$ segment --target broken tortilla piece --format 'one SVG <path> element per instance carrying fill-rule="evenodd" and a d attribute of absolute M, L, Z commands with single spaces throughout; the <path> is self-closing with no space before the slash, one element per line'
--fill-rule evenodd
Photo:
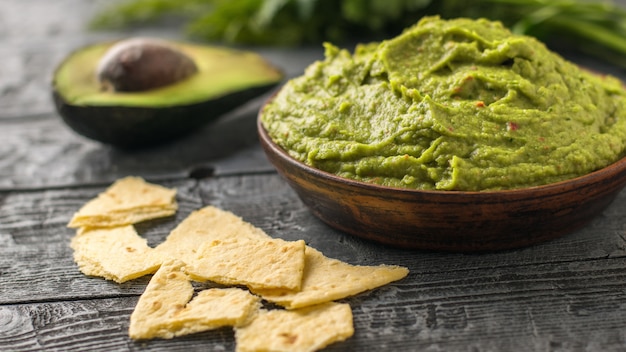
<path fill-rule="evenodd" d="M 230 212 L 219 209 L 213 206 L 207 206 L 193 212 L 176 227 L 168 236 L 165 241 L 156 247 L 157 250 L 168 254 L 182 260 L 189 260 L 203 243 L 218 240 L 225 240 L 234 236 L 238 238 L 259 239 L 268 239 L 272 238 L 263 231 Z"/>
<path fill-rule="evenodd" d="M 95 198 L 86 203 L 73 217 L 67 226 L 71 228 L 90 227 L 112 227 L 132 224 L 151 219 L 174 215 L 178 207 L 175 198 L 176 190 L 145 182 L 142 178 L 129 176 L 118 180 Z"/>
<path fill-rule="evenodd" d="M 184 271 L 184 262 L 177 260 L 170 260 L 165 262 L 152 278 L 145 291 L 141 296 L 130 318 L 129 336 L 134 339 L 146 339 L 157 338 L 170 339 L 174 337 L 210 330 L 226 326 L 238 326 L 248 323 L 260 308 L 260 299 L 247 291 L 237 288 L 212 288 L 201 291 L 192 299 L 194 290 L 189 277 Z"/>
<path fill-rule="evenodd" d="M 226 285 L 243 285 L 253 288 L 261 289 L 280 288 L 292 290 L 299 290 L 301 286 L 305 262 L 305 244 L 304 240 L 294 241 L 285 241 L 281 239 L 258 239 L 252 240 L 245 237 L 241 238 L 239 233 L 234 233 L 230 238 L 223 240 L 215 240 L 203 243 L 198 250 L 187 270 L 191 277 L 199 281 L 207 280 Z"/>
<path fill-rule="evenodd" d="M 273 289 L 266 290 L 262 289 L 251 289 L 253 293 L 257 294 L 266 300 L 277 304 L 289 309 L 294 309 L 336 300 L 352 296 L 365 291 L 370 290 L 401 279 L 408 275 L 408 269 L 403 267 L 386 265 L 370 266 L 355 266 L 338 260 L 325 257 L 322 253 L 317 250 L 307 246 L 306 251 L 305 269 L 301 289 L 296 291 Z"/>
<path fill-rule="evenodd" d="M 74 252 L 74 260 L 85 275 L 102 277 L 120 283 L 156 272 L 164 259 L 164 254 L 157 252 L 148 246 L 146 239 L 139 236 L 132 225 L 122 226 L 123 227 L 91 229 L 80 229 L 72 239 L 70 245 Z"/>
<path fill-rule="evenodd" d="M 250 324 L 236 328 L 236 352 L 270 351 L 301 352 L 316 351 L 336 342 L 346 340 L 354 334 L 353 319 L 351 308 L 348 304 L 331 302 L 323 304 L 289 311 L 283 310 L 261 310 Z"/>

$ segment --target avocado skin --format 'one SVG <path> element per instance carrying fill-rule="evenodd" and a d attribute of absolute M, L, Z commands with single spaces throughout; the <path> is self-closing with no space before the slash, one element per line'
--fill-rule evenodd
<path fill-rule="evenodd" d="M 252 51 L 248 51 L 219 46 L 203 45 L 173 41 L 166 42 L 193 60 L 198 69 L 193 75 L 185 79 L 163 87 L 133 92 L 119 92 L 104 90 L 97 76 L 98 67 L 111 48 L 122 41 L 110 41 L 91 44 L 76 49 L 60 62 L 52 77 L 51 90 L 56 109 L 64 122 L 77 133 L 91 139 L 123 149 L 138 149 L 168 142 L 193 132 L 205 124 L 276 87 L 284 78 L 283 71 Z"/>
<path fill-rule="evenodd" d="M 231 93 L 209 100 L 192 104 L 153 108 L 149 107 L 105 106 L 80 106 L 68 104 L 57 91 L 53 89 L 53 99 L 57 110 L 66 124 L 79 134 L 91 139 L 123 149 L 141 149 L 172 141 L 191 133 L 207 123 L 240 106 L 245 102 L 260 96 L 276 87 L 279 82 L 253 87 Z"/>

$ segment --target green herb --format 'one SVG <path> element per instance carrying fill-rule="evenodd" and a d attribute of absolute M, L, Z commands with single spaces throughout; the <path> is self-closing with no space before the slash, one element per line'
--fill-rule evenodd
<path fill-rule="evenodd" d="M 196 39 L 239 44 L 270 45 L 299 45 L 329 41 L 338 43 L 353 40 L 378 40 L 396 35 L 423 16 L 438 14 L 445 18 L 460 17 L 483 17 L 501 21 L 516 33 L 533 35 L 546 42 L 579 44 L 582 49 L 590 48 L 589 52 L 598 56 L 617 58 L 622 66 L 626 67 L 626 59 L 622 59 L 626 51 L 626 10 L 611 1 L 568 0 L 345 0 L 128 0 L 105 9 L 92 20 L 92 27 L 101 29 L 153 24 L 171 17 L 182 19 L 185 24 L 186 34 Z"/>

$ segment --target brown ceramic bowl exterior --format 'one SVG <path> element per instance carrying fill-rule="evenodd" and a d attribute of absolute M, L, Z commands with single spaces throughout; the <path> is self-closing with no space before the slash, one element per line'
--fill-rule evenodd
<path fill-rule="evenodd" d="M 313 214 L 332 227 L 356 236 L 388 245 L 410 249 L 422 249 L 471 252 L 501 250 L 527 246 L 549 240 L 581 228 L 611 203 L 626 183 L 626 158 L 598 171 L 574 179 L 548 185 L 515 190 L 476 192 L 446 191 L 424 191 L 386 187 L 347 179 L 310 167 L 292 158 L 280 147 L 273 142 L 258 119 L 257 123 L 261 144 L 269 160 L 297 193 L 305 205 L 309 207 Z"/>

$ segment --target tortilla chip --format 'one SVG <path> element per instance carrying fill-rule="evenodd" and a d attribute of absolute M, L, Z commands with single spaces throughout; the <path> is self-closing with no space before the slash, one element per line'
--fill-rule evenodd
<path fill-rule="evenodd" d="M 345 298 L 369 290 L 373 289 L 403 278 L 408 274 L 408 269 L 403 267 L 386 265 L 372 266 L 356 266 L 345 263 L 338 260 L 325 257 L 321 252 L 307 246 L 305 252 L 306 256 L 305 263 L 305 268 L 301 290 L 295 291 L 272 289 L 267 290 L 261 289 L 252 289 L 252 291 L 268 301 L 273 302 L 289 309 L 299 308 Z"/>
<path fill-rule="evenodd" d="M 226 285 L 243 285 L 253 288 L 263 289 L 278 288 L 293 290 L 299 290 L 302 282 L 305 260 L 305 244 L 304 240 L 294 241 L 285 241 L 281 239 L 262 239 L 252 240 L 244 238 L 232 238 L 225 240 L 216 240 L 202 244 L 187 271 L 195 280 L 208 280 Z M 237 232 L 232 236 L 237 237 Z"/>
<path fill-rule="evenodd" d="M 276 351 L 295 352 L 316 351 L 336 342 L 346 340 L 354 334 L 352 310 L 349 305 L 332 302 L 291 311 L 279 310 L 261 310 L 252 322 L 248 325 L 236 328 L 236 352 L 267 351 Z"/>
<path fill-rule="evenodd" d="M 126 177 L 116 181 L 104 192 L 85 204 L 73 217 L 67 227 L 71 228 L 88 227 L 112 227 L 132 224 L 151 219 L 174 215 L 177 209 L 177 204 L 175 198 L 176 190 L 148 183 L 138 177 Z"/>
<path fill-rule="evenodd" d="M 134 339 L 146 339 L 157 338 L 170 339 L 174 337 L 210 330 L 226 326 L 239 326 L 248 323 L 258 311 L 260 306 L 260 299 L 246 291 L 236 288 L 230 288 L 222 289 L 214 288 L 201 291 L 192 299 L 194 290 L 189 278 L 184 271 L 184 263 L 178 260 L 171 260 L 164 263 L 151 280 L 130 317 L 129 336 Z"/>
<path fill-rule="evenodd" d="M 81 271 L 86 275 L 103 277 L 120 283 L 156 272 L 164 258 L 164 254 L 157 252 L 148 246 L 146 239 L 139 236 L 132 225 L 120 227 L 81 230 L 72 238 L 70 246 L 74 251 L 74 259 Z"/>
<path fill-rule="evenodd" d="M 182 260 L 193 257 L 198 248 L 205 242 L 211 242 L 217 240 L 226 240 L 234 236 L 241 239 L 269 239 L 270 237 L 260 229 L 244 221 L 239 217 L 230 212 L 222 210 L 212 206 L 208 206 L 193 212 L 176 227 L 168 236 L 165 241 L 157 246 L 156 249 Z"/>

